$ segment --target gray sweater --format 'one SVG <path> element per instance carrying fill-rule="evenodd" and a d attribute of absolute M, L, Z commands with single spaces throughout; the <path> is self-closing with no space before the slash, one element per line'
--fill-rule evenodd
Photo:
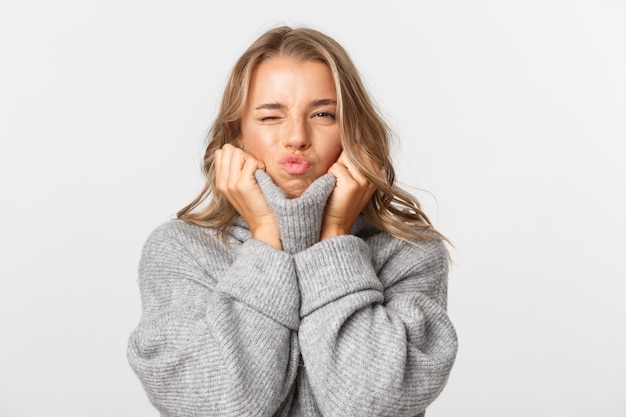
<path fill-rule="evenodd" d="M 152 232 L 144 247 L 138 274 L 143 309 L 140 323 L 128 341 L 128 361 L 143 385 L 150 400 L 163 416 L 278 416 L 326 417 L 419 416 L 444 388 L 457 352 L 456 334 L 446 312 L 448 259 L 442 241 L 421 240 L 412 245 L 373 228 L 363 217 L 358 219 L 351 234 L 317 242 L 325 203 L 336 181 L 329 173 L 317 179 L 300 198 L 288 199 L 263 171 L 256 172 L 257 180 L 278 220 L 283 248 L 282 252 L 252 237 L 242 218 L 229 231 L 226 246 L 213 230 L 173 220 Z"/>

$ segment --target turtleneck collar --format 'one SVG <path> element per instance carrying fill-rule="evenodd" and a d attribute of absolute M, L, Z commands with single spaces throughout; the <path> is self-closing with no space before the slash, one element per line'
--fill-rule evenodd
<path fill-rule="evenodd" d="M 322 175 L 311 184 L 300 197 L 289 199 L 264 171 L 256 170 L 255 177 L 270 207 L 276 216 L 279 226 L 283 250 L 291 254 L 299 252 L 318 242 L 325 205 L 334 188 L 336 179 L 333 175 L 329 174 Z M 243 219 L 239 218 L 234 224 L 247 230 L 233 230 L 235 236 L 241 240 L 246 240 L 250 238 L 248 227 Z"/>

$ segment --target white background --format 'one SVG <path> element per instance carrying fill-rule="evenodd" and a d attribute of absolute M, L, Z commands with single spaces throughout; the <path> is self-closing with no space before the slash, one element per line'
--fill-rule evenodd
<path fill-rule="evenodd" d="M 196 195 L 202 183 L 199 167 L 206 131 L 213 118 L 228 71 L 249 43 L 265 30 L 280 23 L 313 25 L 339 40 L 351 54 L 380 107 L 399 135 L 395 151 L 400 181 L 420 197 L 430 218 L 455 244 L 449 287 L 449 312 L 460 336 L 460 351 L 447 387 L 429 409 L 428 416 L 626 416 L 626 306 L 625 223 L 626 4 L 617 0 L 470 1 L 449 0 L 405 2 L 273 1 L 179 1 L 0 1 L 0 374 L 0 416 L 157 416 L 125 359 L 126 340 L 139 319 L 140 303 L 135 275 L 141 247 L 150 230 L 170 218 Z"/>

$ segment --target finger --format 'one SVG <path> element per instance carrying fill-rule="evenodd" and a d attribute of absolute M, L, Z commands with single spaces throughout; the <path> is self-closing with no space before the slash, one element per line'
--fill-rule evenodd
<path fill-rule="evenodd" d="M 367 179 L 368 178 L 359 171 L 355 164 L 352 163 L 345 154 L 339 157 L 342 160 L 336 163 L 332 173 L 337 177 L 337 186 L 345 191 L 343 192 L 354 193 L 356 197 L 358 195 L 359 204 L 365 204 L 369 199 L 377 187 Z"/>
<path fill-rule="evenodd" d="M 233 150 L 235 149 L 232 145 L 226 144 L 220 149 L 216 150 L 215 154 L 216 174 L 216 185 L 222 193 L 228 194 L 228 186 L 231 176 L 230 169 Z"/>
<path fill-rule="evenodd" d="M 242 151 L 238 149 L 233 148 L 230 154 L 228 170 L 229 174 L 229 182 L 228 180 L 229 187 L 234 187 L 239 180 L 241 175 L 241 171 L 245 161 L 245 159 Z"/>
<path fill-rule="evenodd" d="M 244 158 L 244 162 L 241 171 L 241 175 L 243 179 L 248 179 L 255 183 L 257 182 L 254 178 L 254 172 L 259 168 L 259 162 L 255 158 L 248 154 L 246 154 Z"/>
<path fill-rule="evenodd" d="M 337 178 L 342 177 L 349 175 L 349 173 L 346 166 L 338 160 L 338 161 L 332 164 L 326 172 L 333 175 Z"/>
<path fill-rule="evenodd" d="M 336 177 L 336 187 L 348 190 L 357 187 L 359 184 L 353 177 L 346 166 L 339 162 L 335 162 L 329 169 L 328 172 Z"/>
<path fill-rule="evenodd" d="M 342 153 L 337 161 L 341 164 L 346 167 L 346 169 L 350 176 L 361 185 L 365 185 L 369 183 L 368 179 L 363 175 L 354 163 L 350 160 L 346 154 Z"/>
<path fill-rule="evenodd" d="M 367 186 L 372 192 L 376 187 L 374 183 L 357 167 L 357 165 L 350 160 L 347 154 L 343 154 L 340 156 L 343 164 L 347 167 L 349 172 L 356 181 L 362 186 Z M 360 157 L 362 158 L 358 161 L 363 164 L 368 171 L 368 174 L 372 175 L 376 178 L 378 178 L 382 175 L 382 171 L 379 166 L 370 159 L 363 150 L 359 150 Z"/>

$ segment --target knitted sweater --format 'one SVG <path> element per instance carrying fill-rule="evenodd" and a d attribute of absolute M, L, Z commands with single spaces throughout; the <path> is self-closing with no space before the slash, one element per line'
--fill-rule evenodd
<path fill-rule="evenodd" d="M 456 334 L 446 312 L 448 261 L 444 245 L 438 240 L 420 240 L 411 245 L 376 229 L 360 216 L 351 234 L 318 241 L 325 202 L 334 188 L 335 178 L 328 174 L 318 178 L 300 198 L 288 199 L 263 171 L 257 171 L 256 178 L 277 218 L 281 234 L 283 251 L 252 238 L 246 223 L 240 218 L 228 233 L 226 245 L 214 230 L 174 220 L 162 225 L 151 234 L 144 247 L 138 274 L 143 309 L 140 323 L 128 341 L 128 359 L 153 405 L 165 416 L 229 416 L 324 417 L 419 416 L 443 389 L 455 358 L 457 347 Z"/>

